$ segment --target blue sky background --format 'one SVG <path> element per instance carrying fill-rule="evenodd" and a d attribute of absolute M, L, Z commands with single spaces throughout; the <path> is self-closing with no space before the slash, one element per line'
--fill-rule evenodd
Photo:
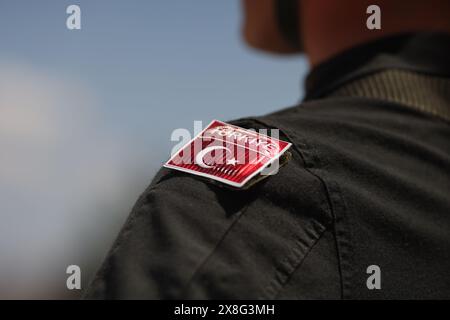
<path fill-rule="evenodd" d="M 171 132 L 177 128 L 193 129 L 193 120 L 203 120 L 205 124 L 213 119 L 227 120 L 242 116 L 263 114 L 295 104 L 303 95 L 302 83 L 308 67 L 303 57 L 275 57 L 250 50 L 242 42 L 240 36 L 240 3 L 236 0 L 218 1 L 198 0 L 120 1 L 92 0 L 80 1 L 42 0 L 38 1 L 0 0 L 0 213 L 2 221 L 0 229 L 0 297 L 42 298 L 53 297 L 71 297 L 78 293 L 68 293 L 65 288 L 65 269 L 68 264 L 79 264 L 85 271 L 83 281 L 84 286 L 100 263 L 137 197 L 149 182 L 156 171 L 167 158 L 174 143 L 170 141 Z M 82 12 L 82 30 L 71 31 L 66 28 L 66 6 L 78 3 Z"/>

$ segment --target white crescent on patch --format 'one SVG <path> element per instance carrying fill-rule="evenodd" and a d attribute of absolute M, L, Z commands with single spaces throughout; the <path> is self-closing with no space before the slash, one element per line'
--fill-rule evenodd
<path fill-rule="evenodd" d="M 206 154 L 215 150 L 220 150 L 220 149 L 229 151 L 231 154 L 231 150 L 225 147 L 221 146 L 211 146 L 204 149 L 198 153 L 197 154 L 195 158 L 195 160 L 196 164 L 203 168 L 208 169 L 213 167 L 206 164 L 205 164 L 203 159 Z"/>

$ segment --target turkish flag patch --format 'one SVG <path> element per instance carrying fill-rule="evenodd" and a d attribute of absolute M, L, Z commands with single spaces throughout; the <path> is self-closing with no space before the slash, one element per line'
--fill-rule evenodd
<path fill-rule="evenodd" d="M 189 173 L 207 178 L 238 188 L 243 188 L 255 175 L 270 175 L 277 171 L 278 160 L 292 144 L 273 137 L 274 130 L 271 130 L 271 136 L 225 123 L 218 120 L 214 120 L 194 138 L 173 155 L 164 165 L 165 167 Z"/>

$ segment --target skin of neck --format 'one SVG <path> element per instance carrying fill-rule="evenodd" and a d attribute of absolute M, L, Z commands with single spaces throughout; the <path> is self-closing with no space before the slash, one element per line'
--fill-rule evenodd
<path fill-rule="evenodd" d="M 300 13 L 300 29 L 304 50 L 312 66 L 315 66 L 348 49 L 372 40 L 391 35 L 408 32 L 421 31 L 437 31 L 450 33 L 450 0 L 414 0 L 404 1 L 390 0 L 378 1 L 356 0 L 341 0 L 337 1 L 323 0 L 302 0 L 299 7 Z M 369 30 L 366 26 L 366 20 L 371 14 L 366 12 L 367 6 L 377 4 L 381 10 L 381 29 Z"/>

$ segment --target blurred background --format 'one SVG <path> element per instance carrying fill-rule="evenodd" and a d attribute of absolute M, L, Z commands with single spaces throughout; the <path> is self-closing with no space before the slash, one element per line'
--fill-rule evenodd
<path fill-rule="evenodd" d="M 57 299 L 78 298 L 83 291 L 66 289 L 67 265 L 78 264 L 82 271 L 82 289 L 86 288 L 105 256 L 138 196 L 145 189 L 160 166 L 166 161 L 175 143 L 169 139 L 175 128 L 185 128 L 193 132 L 194 120 L 202 120 L 205 126 L 212 119 L 228 120 L 244 116 L 265 114 L 297 103 L 303 94 L 302 83 L 307 72 L 307 64 L 303 57 L 276 57 L 255 52 L 245 46 L 240 35 L 241 12 L 239 0 L 214 1 L 206 0 L 81 0 L 75 1 L 53 0 L 28 1 L 24 0 L 0 0 L 0 299 Z M 71 3 L 81 7 L 81 30 L 68 30 L 66 26 L 66 9 Z"/>

